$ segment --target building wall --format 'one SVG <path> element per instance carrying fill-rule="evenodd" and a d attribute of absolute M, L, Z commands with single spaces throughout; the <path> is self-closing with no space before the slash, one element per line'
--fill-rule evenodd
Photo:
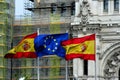
<path fill-rule="evenodd" d="M 116 0 L 108 0 L 108 1 L 104 6 L 105 1 L 103 0 L 76 0 L 76 10 L 78 10 L 78 12 L 76 12 L 76 15 L 73 22 L 71 23 L 72 27 L 72 32 L 74 37 L 79 37 L 90 34 L 95 33 L 96 35 L 96 61 L 88 61 L 88 75 L 84 74 L 84 67 L 82 67 L 85 65 L 84 60 L 78 59 L 73 60 L 74 65 L 78 65 L 73 67 L 73 75 L 79 80 L 80 80 L 83 78 L 88 79 L 86 80 L 91 80 L 95 79 L 100 80 L 119 80 L 119 76 L 120 76 L 119 72 L 120 68 L 119 62 L 120 58 L 120 53 L 119 49 L 120 49 L 119 45 L 120 41 L 120 30 L 119 19 L 120 5 L 120 1 L 118 0 L 119 3 L 117 4 L 113 2 Z M 88 2 L 86 3 L 85 4 L 85 5 L 81 2 L 86 1 Z M 115 4 L 118 7 L 114 8 Z M 105 5 L 107 5 L 109 6 L 105 8 Z M 87 4 L 87 8 L 86 6 Z M 80 66 L 81 64 L 82 66 Z"/>

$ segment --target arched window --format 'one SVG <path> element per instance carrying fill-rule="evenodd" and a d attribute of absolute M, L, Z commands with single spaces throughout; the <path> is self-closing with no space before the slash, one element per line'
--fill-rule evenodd
<path fill-rule="evenodd" d="M 51 13 L 56 13 L 57 9 L 57 5 L 54 3 L 52 3 L 51 6 Z"/>
<path fill-rule="evenodd" d="M 104 12 L 108 12 L 108 0 L 103 0 L 103 6 Z"/>
<path fill-rule="evenodd" d="M 72 2 L 71 5 L 71 15 L 75 15 L 75 2 Z"/>
<path fill-rule="evenodd" d="M 114 11 L 119 11 L 119 0 L 114 0 Z"/>

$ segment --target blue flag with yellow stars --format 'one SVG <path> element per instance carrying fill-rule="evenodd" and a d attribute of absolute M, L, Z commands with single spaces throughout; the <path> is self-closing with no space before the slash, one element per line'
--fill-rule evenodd
<path fill-rule="evenodd" d="M 66 53 L 64 48 L 61 46 L 61 42 L 65 40 L 68 40 L 68 33 L 64 33 L 62 34 L 46 34 L 38 35 L 34 40 L 34 46 L 37 56 L 41 57 L 47 55 L 56 55 L 60 57 L 65 58 L 65 53 Z"/>

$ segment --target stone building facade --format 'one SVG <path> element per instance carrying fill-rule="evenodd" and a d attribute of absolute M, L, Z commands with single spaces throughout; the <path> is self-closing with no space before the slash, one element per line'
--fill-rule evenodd
<path fill-rule="evenodd" d="M 95 33 L 96 35 L 96 61 L 85 61 L 81 59 L 74 59 L 73 62 L 73 74 L 76 78 L 78 80 L 84 79 L 87 80 L 120 80 L 120 0 L 75 0 L 76 5 L 75 10 L 75 16 L 74 20 L 71 24 L 71 29 L 73 37 L 80 37 L 89 34 Z M 86 65 L 87 67 L 84 66 Z"/>

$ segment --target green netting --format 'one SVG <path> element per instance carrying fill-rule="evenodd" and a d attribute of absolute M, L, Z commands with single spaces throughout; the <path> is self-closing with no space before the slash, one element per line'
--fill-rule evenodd
<path fill-rule="evenodd" d="M 3 42 L 3 38 L 1 34 L 0 35 L 0 44 L 4 43 Z"/>
<path fill-rule="evenodd" d="M 31 69 L 26 69 L 26 73 L 24 75 L 26 79 L 24 80 L 26 80 L 30 79 L 33 74 L 32 73 L 32 69 L 30 68 Z"/>
<path fill-rule="evenodd" d="M 8 5 L 0 2 L 0 10 L 1 12 L 5 12 L 5 9 L 9 8 L 6 6 Z"/>
<path fill-rule="evenodd" d="M 4 69 L 0 69 L 0 75 L 1 77 L 4 76 Z"/>
<path fill-rule="evenodd" d="M 32 62 L 31 64 L 32 60 L 33 59 L 26 59 L 26 67 L 29 66 L 27 67 L 32 66 Z"/>
<path fill-rule="evenodd" d="M 21 67 L 25 67 L 26 65 L 26 59 L 22 59 L 21 62 Z"/>
<path fill-rule="evenodd" d="M 5 20 L 7 16 L 4 14 L 0 14 L 0 21 L 5 21 Z"/>
<path fill-rule="evenodd" d="M 0 54 L 3 54 L 4 52 L 4 47 L 2 46 L 0 46 Z M 2 45 L 1 43 L 0 45 Z"/>
<path fill-rule="evenodd" d="M 60 59 L 57 57 L 52 57 L 54 58 L 50 58 L 50 65 L 53 66 L 57 66 L 54 68 L 50 68 L 49 78 L 51 78 L 48 80 L 57 80 L 59 79 L 54 79 L 55 75 L 56 77 L 59 76 L 60 69 L 59 65 L 60 67 Z M 54 14 L 51 14 L 50 17 L 50 32 L 51 34 L 60 33 L 60 14 L 56 14 L 58 13 Z"/>
<path fill-rule="evenodd" d="M 14 13 L 13 9 L 14 10 L 13 8 L 15 8 L 13 7 L 12 6 L 12 10 L 11 8 L 10 3 L 6 2 L 8 0 L 0 0 L 0 35 L 2 35 L 0 38 L 0 54 L 2 54 L 1 59 L 0 58 L 1 62 L 0 60 L 0 66 L 4 66 L 6 64 L 5 61 L 5 60 L 2 56 L 5 56 L 3 55 L 7 53 L 8 46 L 11 46 L 9 45 L 8 45 L 10 37 L 8 36 L 13 36 L 9 33 L 12 33 L 11 27 L 12 27 L 13 18 L 11 17 L 14 17 L 10 15 L 13 15 Z M 5 79 L 4 79 L 6 74 L 5 70 L 4 72 L 5 69 L 4 68 L 0 68 L 0 79 L 3 80 L 7 80 Z M 13 12 L 12 14 L 11 13 L 11 9 Z M 12 1 L 14 0 L 10 0 L 8 1 Z M 13 6 L 14 6 L 15 5 L 11 5 Z"/>
<path fill-rule="evenodd" d="M 4 63 L 4 62 L 3 58 L 0 58 L 0 66 L 2 67 Z"/>
<path fill-rule="evenodd" d="M 3 34 L 5 30 L 5 26 L 2 24 L 0 24 L 0 33 Z"/>
<path fill-rule="evenodd" d="M 54 77 L 56 77 L 60 75 L 59 73 L 60 71 L 60 61 L 59 57 L 54 57 L 50 59 L 50 63 L 52 67 L 53 65 L 53 68 L 50 68 L 50 71 L 49 76 L 50 80 L 57 80 L 59 79 L 54 79 Z"/>
<path fill-rule="evenodd" d="M 56 34 L 54 33 L 60 33 L 60 14 L 56 14 L 58 13 L 54 14 L 51 14 L 50 17 L 50 33 Z"/>

